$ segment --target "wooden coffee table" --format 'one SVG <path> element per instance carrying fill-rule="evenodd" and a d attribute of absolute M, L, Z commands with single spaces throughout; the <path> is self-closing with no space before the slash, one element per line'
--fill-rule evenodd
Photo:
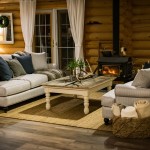
<path fill-rule="evenodd" d="M 84 102 L 84 113 L 87 114 L 89 113 L 89 97 L 91 93 L 95 92 L 104 88 L 108 88 L 106 89 L 111 90 L 113 80 L 117 77 L 98 76 L 100 77 L 98 77 L 86 79 L 80 82 L 69 82 L 69 77 L 65 77 L 50 81 L 42 84 L 43 85 L 46 97 L 46 110 L 49 110 L 51 107 L 50 100 L 50 93 L 57 93 L 68 94 L 79 95 L 83 96 Z"/>

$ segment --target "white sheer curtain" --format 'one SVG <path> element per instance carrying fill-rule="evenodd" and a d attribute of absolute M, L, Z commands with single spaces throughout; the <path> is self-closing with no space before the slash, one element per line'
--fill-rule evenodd
<path fill-rule="evenodd" d="M 33 38 L 34 30 L 35 18 L 36 4 L 36 0 L 20 0 L 20 13 L 21 25 L 24 39 L 25 45 L 25 51 L 30 52 L 32 52 L 32 46 Z"/>
<path fill-rule="evenodd" d="M 71 31 L 75 44 L 75 57 L 76 59 L 80 58 L 80 59 L 84 58 L 83 53 L 83 43 L 84 27 L 84 20 L 85 4 L 85 0 L 67 0 L 67 6 L 69 18 L 70 23 Z"/>

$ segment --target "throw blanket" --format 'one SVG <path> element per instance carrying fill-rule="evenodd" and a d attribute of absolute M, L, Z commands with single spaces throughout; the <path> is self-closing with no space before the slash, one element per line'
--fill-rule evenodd
<path fill-rule="evenodd" d="M 134 103 L 134 107 L 135 107 L 139 117 L 142 118 L 150 117 L 150 104 L 148 100 L 139 100 Z"/>
<path fill-rule="evenodd" d="M 63 74 L 61 70 L 57 69 L 48 69 L 50 70 L 36 71 L 37 75 L 39 72 L 39 74 L 43 74 L 47 75 L 49 81 L 62 77 L 63 77 Z"/>
<path fill-rule="evenodd" d="M 138 118 L 138 117 L 135 107 L 131 106 L 127 106 L 126 108 L 121 110 L 121 117 L 134 118 Z"/>

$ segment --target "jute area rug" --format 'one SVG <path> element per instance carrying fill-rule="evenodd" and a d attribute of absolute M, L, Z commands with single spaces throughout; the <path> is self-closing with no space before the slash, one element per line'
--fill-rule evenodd
<path fill-rule="evenodd" d="M 79 97 L 75 99 L 72 95 L 53 95 L 51 98 L 51 106 L 52 106 L 50 110 L 46 110 L 45 107 L 45 98 L 43 98 L 21 106 L 11 110 L 6 113 L 2 111 L 0 111 L 0 116 L 5 117 L 19 119 L 34 121 L 38 121 L 40 122 L 56 124 L 63 125 L 72 126 L 76 127 L 93 129 L 107 131 L 111 131 L 111 126 L 108 126 L 104 125 L 104 124 L 101 112 L 101 104 L 100 97 L 105 93 L 103 92 L 95 92 L 90 96 L 89 107 L 90 111 L 89 114 L 85 115 L 83 111 L 84 108 L 83 103 L 83 98 Z"/>

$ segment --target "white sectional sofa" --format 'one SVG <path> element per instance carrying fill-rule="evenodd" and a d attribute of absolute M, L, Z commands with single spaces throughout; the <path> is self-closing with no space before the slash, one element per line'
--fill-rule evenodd
<path fill-rule="evenodd" d="M 41 73 L 38 73 L 38 70 L 36 73 L 22 75 L 20 76 L 14 77 L 7 81 L 0 81 L 0 107 L 4 109 L 5 112 L 7 112 L 8 108 L 8 106 L 24 101 L 30 99 L 34 97 L 39 96 L 44 94 L 44 88 L 40 85 L 43 83 L 48 81 L 49 80 L 54 79 L 62 76 L 62 74 L 58 75 L 56 78 L 56 76 L 53 71 L 58 71 L 53 68 L 53 69 L 46 71 L 39 71 Z M 4 59 L 12 58 L 11 57 L 9 54 L 8 56 L 4 55 L 3 56 L 2 55 L 0 56 Z M 51 75 L 52 78 L 51 78 L 47 75 Z"/>

